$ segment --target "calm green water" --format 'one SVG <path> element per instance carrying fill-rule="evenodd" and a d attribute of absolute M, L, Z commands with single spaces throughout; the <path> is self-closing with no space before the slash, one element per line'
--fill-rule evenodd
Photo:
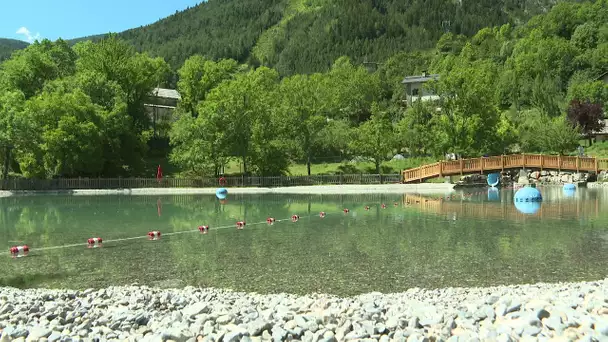
<path fill-rule="evenodd" d="M 305 293 L 318 291 L 346 295 L 372 291 L 397 292 L 413 287 L 478 286 L 546 281 L 571 281 L 604 279 L 608 266 L 608 191 L 580 189 L 572 196 L 566 196 L 560 188 L 541 188 L 545 199 L 537 214 L 525 215 L 516 210 L 512 201 L 513 191 L 489 192 L 485 189 L 457 192 L 449 199 L 438 200 L 439 196 L 424 197 L 393 195 L 296 195 L 231 196 L 224 205 L 212 196 L 26 196 L 0 199 L 0 284 L 23 287 L 59 287 L 82 288 L 137 283 L 165 287 L 192 285 L 224 287 L 247 291 Z M 13 259 L 7 252 L 9 247 L 26 243 L 32 248 L 27 257 Z M 100 236 L 104 241 L 137 237 L 142 238 L 104 243 L 103 248 L 87 249 L 85 239 Z M 293 213 L 301 215 L 299 222 L 283 221 L 270 226 L 265 223 L 266 218 L 288 219 Z M 166 234 L 158 241 L 149 241 L 144 236 L 154 229 Z M 207 236 L 193 230 L 200 224 L 209 224 L 212 228 Z M 239 232 L 233 227 L 236 220 L 247 220 L 247 227 Z M 328 212 L 325 219 L 318 218 L 319 211 Z M 342 208 L 349 208 L 351 213 L 343 214 Z"/>

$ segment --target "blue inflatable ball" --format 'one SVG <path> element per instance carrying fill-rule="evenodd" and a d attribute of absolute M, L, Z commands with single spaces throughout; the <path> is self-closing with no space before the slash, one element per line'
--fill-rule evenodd
<path fill-rule="evenodd" d="M 517 202 L 537 202 L 542 201 L 542 196 L 539 190 L 533 187 L 528 186 L 524 186 L 526 187 L 521 188 L 515 193 L 514 197 L 514 201 Z"/>
<path fill-rule="evenodd" d="M 498 189 L 494 187 L 490 187 L 492 188 L 488 188 L 488 194 L 487 192 L 488 200 L 489 201 L 500 201 L 500 194 Z"/>
<path fill-rule="evenodd" d="M 216 191 L 216 197 L 221 200 L 225 199 L 227 196 L 228 192 L 226 188 L 218 188 Z"/>
<path fill-rule="evenodd" d="M 572 183 L 566 183 L 565 185 L 564 183 L 563 190 L 572 190 L 572 191 L 576 190 L 576 185 Z"/>
<path fill-rule="evenodd" d="M 499 173 L 492 173 L 487 176 L 487 184 L 492 187 L 496 187 L 500 182 L 500 178 L 501 174 Z"/>
<path fill-rule="evenodd" d="M 574 189 L 565 189 L 564 187 L 563 192 L 564 197 L 569 198 L 571 198 L 575 196 L 576 192 Z"/>
<path fill-rule="evenodd" d="M 513 204 L 515 204 L 516 209 L 520 212 L 524 214 L 533 214 L 537 213 L 541 206 L 541 203 L 538 201 L 528 202 L 522 201 L 524 202 L 517 202 L 517 201 Z"/>

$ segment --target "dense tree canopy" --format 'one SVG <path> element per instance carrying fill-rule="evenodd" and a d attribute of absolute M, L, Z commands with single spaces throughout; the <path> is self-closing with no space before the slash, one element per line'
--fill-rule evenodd
<path fill-rule="evenodd" d="M 346 159 L 370 159 L 381 173 L 381 163 L 395 154 L 441 158 L 448 152 L 465 157 L 512 152 L 570 153 L 583 134 L 601 128 L 602 115 L 608 104 L 608 85 L 597 78 L 608 69 L 608 0 L 589 2 L 560 2 L 547 12 L 522 23 L 534 6 L 528 1 L 367 1 L 210 1 L 153 25 L 94 42 L 84 41 L 72 46 L 61 40 L 36 42 L 0 64 L 0 145 L 5 168 L 29 177 L 124 176 L 140 174 L 150 138 L 150 119 L 143 108 L 150 91 L 167 79 L 171 65 L 178 68 L 176 85 L 182 97 L 170 127 L 170 161 L 189 175 L 218 175 L 229 161 L 239 161 L 244 174 L 275 175 L 286 173 L 291 162 L 311 164 L 329 155 Z M 439 99 L 413 102 L 404 95 L 403 76 L 425 72 L 440 74 L 439 79 L 425 84 Z M 154 58 L 141 50 L 163 57 Z"/>
<path fill-rule="evenodd" d="M 146 151 L 149 134 L 149 119 L 144 113 L 145 98 L 169 69 L 167 64 L 161 59 L 137 53 L 129 46 L 115 37 L 111 37 L 98 43 L 85 42 L 72 48 L 62 40 L 36 42 L 25 49 L 17 52 L 0 66 L 0 123 L 3 133 L 0 137 L 0 145 L 4 152 L 4 169 L 5 176 L 11 163 L 16 162 L 13 170 L 29 177 L 112 176 L 139 174 Z"/>

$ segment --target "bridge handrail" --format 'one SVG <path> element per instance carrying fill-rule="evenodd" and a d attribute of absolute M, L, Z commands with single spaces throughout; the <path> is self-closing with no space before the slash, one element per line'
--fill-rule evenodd
<path fill-rule="evenodd" d="M 501 170 L 517 168 L 532 168 L 562 170 L 581 172 L 581 171 L 598 173 L 603 170 L 608 170 L 608 159 L 604 158 L 554 155 L 532 154 L 514 154 L 512 155 L 506 155 L 465 159 L 446 161 L 439 161 L 435 163 L 420 166 L 412 169 L 402 170 L 402 180 L 404 183 L 436 177 L 440 177 L 459 174 L 461 175 L 479 172 Z"/>

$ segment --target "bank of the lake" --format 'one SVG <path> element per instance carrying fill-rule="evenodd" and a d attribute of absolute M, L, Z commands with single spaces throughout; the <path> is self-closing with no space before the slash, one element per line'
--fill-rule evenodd
<path fill-rule="evenodd" d="M 421 183 L 419 184 L 393 184 L 371 185 L 331 185 L 309 186 L 278 187 L 274 188 L 254 187 L 227 187 L 229 194 L 340 194 L 393 193 L 391 194 L 408 193 L 441 193 L 448 192 L 454 189 L 455 184 L 443 183 Z M 50 191 L 0 191 L 0 197 L 7 197 L 17 195 L 57 194 L 68 195 L 87 195 L 91 196 L 100 195 L 211 195 L 215 194 L 217 188 L 135 188 L 133 189 L 81 189 Z"/>
<path fill-rule="evenodd" d="M 523 285 L 480 288 L 448 288 L 433 290 L 413 288 L 398 294 L 369 293 L 354 297 L 339 297 L 321 294 L 304 295 L 242 293 L 211 288 L 156 289 L 143 286 L 113 287 L 96 290 L 75 291 L 67 290 L 0 288 L 0 341 L 131 341 L 278 341 L 408 341 L 605 341 L 608 337 L 608 279 L 592 282 Z"/>

